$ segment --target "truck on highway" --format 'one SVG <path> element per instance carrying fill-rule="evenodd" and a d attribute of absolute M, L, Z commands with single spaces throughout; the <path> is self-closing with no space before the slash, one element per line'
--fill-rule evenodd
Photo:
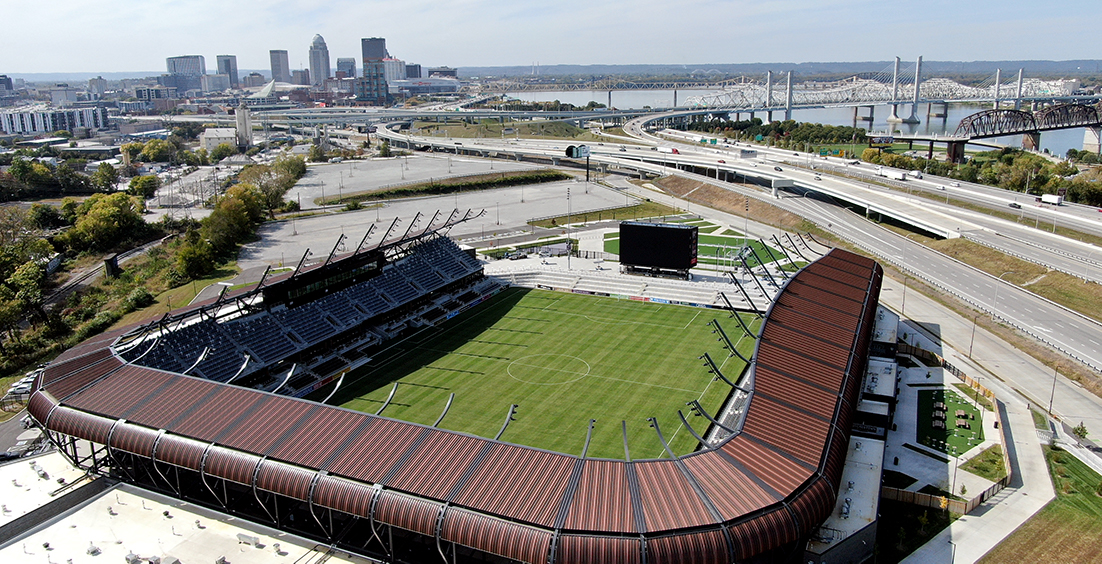
<path fill-rule="evenodd" d="M 677 148 L 665 147 L 660 146 L 659 148 L 658 146 L 658 151 L 662 153 L 673 154 L 680 154 Z"/>
<path fill-rule="evenodd" d="M 1055 205 L 1061 205 L 1063 201 L 1063 196 L 1055 194 L 1043 194 L 1039 200 L 1043 203 Z"/>
<path fill-rule="evenodd" d="M 876 170 L 876 174 L 879 176 L 895 180 L 903 181 L 907 180 L 907 176 L 905 172 L 879 166 Z"/>

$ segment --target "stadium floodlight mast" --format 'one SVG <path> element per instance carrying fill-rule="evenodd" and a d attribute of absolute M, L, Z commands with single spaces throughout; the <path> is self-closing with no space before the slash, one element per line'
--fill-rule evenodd
<path fill-rule="evenodd" d="M 650 427 L 655 429 L 657 435 L 664 448 L 671 458 L 672 459 L 676 459 L 677 457 L 669 446 L 660 429 L 657 419 L 652 416 L 647 418 Z"/>
<path fill-rule="evenodd" d="M 591 418 L 588 423 L 588 427 L 587 431 L 586 438 L 580 458 L 586 458 L 596 420 Z"/>
<path fill-rule="evenodd" d="M 511 421 L 515 421 L 515 414 L 519 404 L 511 404 L 504 422 L 501 428 L 497 434 L 494 438 L 495 441 L 500 439 L 500 438 L 506 430 L 508 426 Z"/>
<path fill-rule="evenodd" d="M 800 252 L 798 246 L 787 232 L 783 234 L 789 242 L 794 252 L 798 254 L 802 259 L 808 262 L 812 262 Z"/>

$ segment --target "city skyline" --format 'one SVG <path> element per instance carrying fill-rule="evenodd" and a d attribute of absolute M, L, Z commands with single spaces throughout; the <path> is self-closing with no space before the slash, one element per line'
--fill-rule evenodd
<path fill-rule="evenodd" d="M 493 0 L 477 0 L 451 5 L 418 0 L 398 4 L 339 0 L 320 7 L 302 0 L 285 0 L 261 6 L 249 5 L 246 19 L 232 15 L 244 4 L 193 0 L 118 1 L 109 10 L 89 11 L 73 0 L 59 0 L 50 4 L 0 5 L 0 17 L 12 21 L 52 21 L 51 41 L 44 45 L 34 26 L 13 26 L 5 32 L 11 45 L 42 46 L 0 51 L 0 73 L 141 72 L 164 68 L 164 58 L 182 54 L 237 54 L 240 69 L 265 69 L 269 50 L 287 50 L 291 69 L 308 69 L 310 40 L 316 33 L 325 37 L 332 58 L 359 56 L 359 40 L 365 37 L 387 37 L 393 56 L 438 67 L 576 64 L 673 64 L 890 60 L 897 55 L 909 60 L 922 53 L 928 60 L 1060 60 L 1093 58 L 1083 39 L 1092 36 L 1102 19 L 1096 5 L 1085 0 L 1069 0 L 1057 10 L 1039 14 L 1023 1 L 964 3 L 934 0 L 917 10 L 863 0 L 840 5 L 798 0 L 753 2 L 712 0 L 617 2 L 595 5 L 569 0 L 545 6 L 515 5 Z M 57 13 L 79 13 L 81 17 L 57 18 Z M 1021 41 L 1022 37 L 1042 37 L 1044 41 Z"/>

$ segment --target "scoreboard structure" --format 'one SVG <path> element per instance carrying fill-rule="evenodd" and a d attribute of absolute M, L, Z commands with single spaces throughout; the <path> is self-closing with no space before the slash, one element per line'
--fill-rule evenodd
<path fill-rule="evenodd" d="M 620 222 L 620 261 L 624 272 L 654 276 L 671 276 L 685 279 L 689 278 L 689 270 L 697 264 L 698 227 L 693 225 L 632 222 Z"/>

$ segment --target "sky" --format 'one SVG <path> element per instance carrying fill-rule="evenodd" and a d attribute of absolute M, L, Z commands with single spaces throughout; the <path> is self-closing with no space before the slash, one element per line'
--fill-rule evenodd
<path fill-rule="evenodd" d="M 216 54 L 236 54 L 239 69 L 269 69 L 269 49 L 288 49 L 292 69 L 308 67 L 308 48 L 315 33 L 324 36 L 334 68 L 338 57 L 360 57 L 360 37 L 385 37 L 390 55 L 422 66 L 480 66 L 578 64 L 671 64 L 875 61 L 918 57 L 938 61 L 1102 59 L 1097 38 L 1102 25 L 1102 4 L 1097 0 L 1062 0 L 1053 11 L 1044 9 L 1047 4 L 1017 0 L 926 0 L 918 3 L 895 0 L 565 0 L 543 1 L 461 0 L 115 0 L 0 0 L 0 74 L 51 72 L 164 72 L 166 56 L 204 54 L 209 73 L 214 71 Z"/>

